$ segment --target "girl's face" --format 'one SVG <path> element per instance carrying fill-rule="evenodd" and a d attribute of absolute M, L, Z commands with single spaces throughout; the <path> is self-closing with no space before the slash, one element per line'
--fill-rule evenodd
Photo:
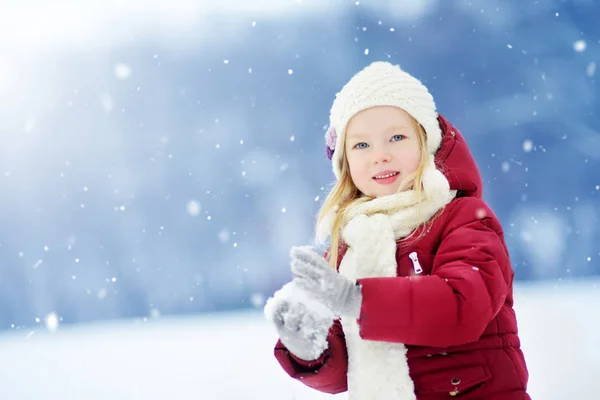
<path fill-rule="evenodd" d="M 350 119 L 346 129 L 345 152 L 349 164 L 351 177 L 354 183 L 363 194 L 372 197 L 379 197 L 397 193 L 403 180 L 418 169 L 421 159 L 418 133 L 414 127 L 412 117 L 402 109 L 390 106 L 378 106 L 359 112 Z"/>

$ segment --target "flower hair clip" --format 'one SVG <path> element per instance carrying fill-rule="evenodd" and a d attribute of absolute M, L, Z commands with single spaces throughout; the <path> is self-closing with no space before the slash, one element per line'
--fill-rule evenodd
<path fill-rule="evenodd" d="M 333 154 L 335 150 L 335 147 L 337 138 L 337 134 L 335 128 L 336 127 L 330 126 L 326 133 L 326 153 L 329 160 L 332 160 Z"/>

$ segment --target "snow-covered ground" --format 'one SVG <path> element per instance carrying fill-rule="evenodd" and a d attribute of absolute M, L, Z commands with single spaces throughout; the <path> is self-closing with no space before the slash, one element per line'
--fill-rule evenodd
<path fill-rule="evenodd" d="M 54 332 L 21 330 L 0 335 L 0 400 L 53 399 L 119 400 L 148 399 L 240 399 L 279 400 L 322 399 L 330 397 L 305 388 L 285 375 L 271 355 L 276 335 L 265 320 L 261 310 L 172 319 L 164 317 L 143 322 L 129 321 L 74 327 L 60 327 Z M 577 283 L 558 282 L 553 284 L 518 285 L 515 290 L 523 347 L 530 367 L 530 389 L 533 399 L 547 400 L 564 399 L 590 400 L 599 398 L 597 380 L 600 374 L 600 279 Z M 346 399 L 344 394 L 335 398 Z"/>

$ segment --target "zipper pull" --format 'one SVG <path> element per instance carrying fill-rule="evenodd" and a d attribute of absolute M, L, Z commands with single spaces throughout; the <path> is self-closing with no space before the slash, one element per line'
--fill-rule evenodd
<path fill-rule="evenodd" d="M 414 270 L 416 274 L 419 274 L 423 272 L 422 268 L 419 262 L 418 257 L 416 252 L 413 252 L 409 254 L 409 256 L 413 264 Z"/>

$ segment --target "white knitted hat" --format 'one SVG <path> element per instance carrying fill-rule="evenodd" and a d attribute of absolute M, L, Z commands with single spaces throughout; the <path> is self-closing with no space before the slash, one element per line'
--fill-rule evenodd
<path fill-rule="evenodd" d="M 350 119 L 359 112 L 375 106 L 395 106 L 404 110 L 423 126 L 427 134 L 427 147 L 430 154 L 434 155 L 440 145 L 442 135 L 438 120 L 438 116 L 433 98 L 426 87 L 417 79 L 404 71 L 397 65 L 379 61 L 371 64 L 353 76 L 336 96 L 330 111 L 330 125 L 326 135 L 326 151 L 333 164 L 333 172 L 338 180 L 341 176 L 345 131 Z"/>

